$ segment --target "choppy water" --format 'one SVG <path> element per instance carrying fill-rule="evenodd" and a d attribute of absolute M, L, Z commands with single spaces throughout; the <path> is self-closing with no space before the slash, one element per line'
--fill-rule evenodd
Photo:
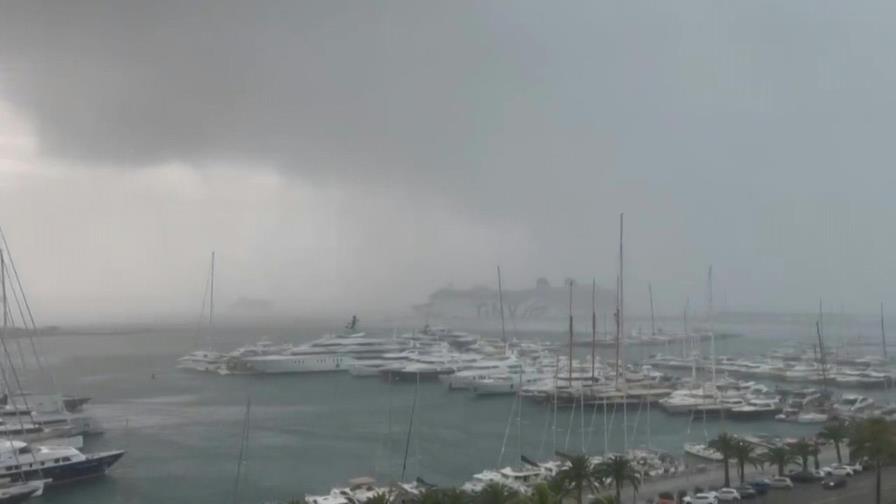
<path fill-rule="evenodd" d="M 93 503 L 209 503 L 231 498 L 246 397 L 252 398 L 251 430 L 240 503 L 300 497 L 307 492 L 321 492 L 354 476 L 372 475 L 382 480 L 399 478 L 415 385 L 388 385 L 374 378 L 357 379 L 345 374 L 274 376 L 221 376 L 175 370 L 175 359 L 194 348 L 191 331 L 157 331 L 122 335 L 70 335 L 41 338 L 40 344 L 63 391 L 93 396 L 87 410 L 103 419 L 109 432 L 86 442 L 89 450 L 123 448 L 129 452 L 107 477 L 54 490 L 41 499 L 48 504 Z M 603 415 L 586 412 L 584 434 L 580 414 L 570 420 L 570 410 L 560 410 L 556 431 L 549 431 L 552 415 L 549 408 L 524 401 L 520 423 L 510 422 L 512 397 L 476 398 L 464 392 L 450 392 L 436 383 L 421 383 L 407 465 L 407 480 L 419 476 L 436 484 L 461 483 L 480 469 L 497 465 L 504 445 L 503 464 L 513 463 L 521 452 L 533 457 L 546 456 L 554 449 L 580 450 L 584 440 L 587 450 L 597 453 L 604 449 Z M 755 320 L 731 320 L 725 328 L 746 334 L 741 338 L 719 341 L 716 352 L 729 355 L 765 352 L 793 341 L 811 342 L 813 323 L 798 317 Z M 217 338 L 225 349 L 268 336 L 275 340 L 300 341 L 319 336 L 325 329 L 308 325 L 297 328 L 220 330 Z M 670 417 L 657 410 L 651 411 L 651 445 L 679 453 L 688 436 L 688 417 Z M 728 422 L 728 430 L 798 436 L 816 428 L 768 421 L 761 424 Z M 647 413 L 634 409 L 627 412 L 630 447 L 647 443 Z M 623 447 L 622 412 L 618 411 L 607 444 L 612 451 Z M 874 336 L 874 320 L 843 326 L 843 333 L 831 340 L 863 332 Z M 703 440 L 704 424 L 698 421 L 691 426 L 690 440 Z M 628 357 L 635 360 L 659 349 L 629 349 Z M 718 432 L 718 421 L 709 421 L 705 427 L 708 437 Z M 562 338 L 562 321 L 549 337 Z M 886 392 L 875 394 L 888 401 Z"/>

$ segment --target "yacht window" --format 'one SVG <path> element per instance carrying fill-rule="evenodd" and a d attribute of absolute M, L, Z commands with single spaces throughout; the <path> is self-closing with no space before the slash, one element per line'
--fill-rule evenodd
<path fill-rule="evenodd" d="M 60 459 L 58 458 L 56 458 L 52 461 L 57 464 L 60 462 Z"/>
<path fill-rule="evenodd" d="M 18 451 L 19 454 L 26 454 L 31 452 L 29 451 L 31 451 L 29 446 L 27 446 L 20 448 Z"/>
<path fill-rule="evenodd" d="M 62 460 L 60 461 L 65 462 L 69 462 L 72 460 L 68 457 L 64 457 L 60 459 Z"/>

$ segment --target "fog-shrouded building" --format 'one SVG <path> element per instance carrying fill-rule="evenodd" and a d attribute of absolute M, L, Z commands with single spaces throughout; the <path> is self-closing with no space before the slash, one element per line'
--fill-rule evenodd
<path fill-rule="evenodd" d="M 488 319 L 500 317 L 500 306 L 497 288 L 482 286 L 476 286 L 467 289 L 447 288 L 439 289 L 430 295 L 427 303 L 414 306 L 415 313 L 428 318 Z M 533 288 L 516 290 L 504 289 L 503 294 L 505 317 L 517 320 L 532 320 L 558 318 L 567 316 L 569 312 L 569 294 L 568 279 L 555 286 L 545 278 L 538 278 Z M 573 312 L 576 317 L 591 316 L 592 284 L 588 282 L 573 282 Z M 598 284 L 597 295 L 598 313 L 612 313 L 615 309 L 615 291 L 601 288 Z"/>

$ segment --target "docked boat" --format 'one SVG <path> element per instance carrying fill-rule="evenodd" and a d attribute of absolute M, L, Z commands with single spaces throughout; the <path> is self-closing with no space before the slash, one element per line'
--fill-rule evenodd
<path fill-rule="evenodd" d="M 209 300 L 207 318 L 208 327 L 204 335 L 206 347 L 192 352 L 178 359 L 177 368 L 183 369 L 207 372 L 218 372 L 225 364 L 226 356 L 222 353 L 211 349 L 211 336 L 208 331 L 214 327 L 214 300 L 215 290 L 214 286 L 215 266 L 215 251 L 211 255 L 209 272 L 206 285 L 206 291 L 202 300 L 202 308 L 200 314 L 200 321 L 206 316 L 206 295 Z M 197 328 L 197 338 L 201 335 L 203 327 L 201 323 Z"/>
<path fill-rule="evenodd" d="M 126 453 L 121 450 L 87 454 L 83 454 L 77 449 L 69 446 L 33 445 L 19 441 L 0 441 L 0 474 L 14 481 L 29 480 L 49 480 L 53 484 L 102 475 Z"/>
<path fill-rule="evenodd" d="M 374 377 L 379 376 L 382 371 L 388 366 L 392 365 L 393 361 L 379 360 L 355 360 L 349 364 L 348 370 L 351 375 L 357 377 Z"/>
<path fill-rule="evenodd" d="M 522 385 L 525 383 L 525 378 L 519 375 L 515 376 L 508 374 L 502 375 L 494 375 L 474 380 L 472 387 L 473 392 L 478 396 L 501 395 L 511 395 L 519 393 Z"/>
<path fill-rule="evenodd" d="M 874 400 L 864 396 L 851 394 L 845 394 L 833 404 L 833 412 L 840 415 L 847 416 L 854 415 L 862 412 L 874 405 Z"/>
<path fill-rule="evenodd" d="M 705 444 L 697 443 L 684 443 L 684 451 L 688 454 L 699 458 L 716 462 L 719 462 L 723 460 L 722 454 Z"/>
<path fill-rule="evenodd" d="M 4 488 L 0 488 L 0 504 L 19 504 L 27 501 L 32 497 L 36 497 L 41 495 L 43 491 L 43 482 L 28 482 L 12 485 Z"/>
<path fill-rule="evenodd" d="M 207 372 L 216 372 L 224 366 L 227 358 L 223 353 L 210 350 L 198 350 L 179 358 L 177 366 L 180 369 L 184 369 Z"/>
<path fill-rule="evenodd" d="M 774 416 L 775 420 L 788 422 L 808 424 L 824 423 L 829 420 L 829 415 L 825 413 L 816 411 L 802 411 L 792 408 L 786 408 L 780 413 Z"/>
<path fill-rule="evenodd" d="M 746 420 L 769 417 L 772 417 L 781 412 L 782 408 L 778 399 L 749 399 L 744 405 L 732 407 L 728 413 L 729 417 L 737 420 L 741 419 Z"/>
<path fill-rule="evenodd" d="M 303 355 L 269 355 L 245 358 L 241 360 L 242 366 L 252 372 L 266 374 L 321 372 L 335 372 L 347 370 L 350 359 L 338 354 L 307 354 Z"/>

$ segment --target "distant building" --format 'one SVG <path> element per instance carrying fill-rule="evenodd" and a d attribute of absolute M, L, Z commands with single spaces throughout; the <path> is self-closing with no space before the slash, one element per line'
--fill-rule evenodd
<path fill-rule="evenodd" d="M 443 288 L 432 293 L 426 303 L 414 306 L 415 312 L 424 317 L 441 318 L 464 318 L 487 319 L 500 317 L 500 307 L 497 289 L 484 286 L 475 286 L 469 289 Z M 538 278 L 533 289 L 505 290 L 503 296 L 505 315 L 508 319 L 529 320 L 564 317 L 569 313 L 569 292 L 567 284 L 554 288 L 546 278 Z M 576 316 L 591 315 L 591 282 L 574 283 L 573 292 L 573 309 Z M 615 308 L 615 292 L 598 288 L 597 300 L 599 313 L 613 312 Z"/>

